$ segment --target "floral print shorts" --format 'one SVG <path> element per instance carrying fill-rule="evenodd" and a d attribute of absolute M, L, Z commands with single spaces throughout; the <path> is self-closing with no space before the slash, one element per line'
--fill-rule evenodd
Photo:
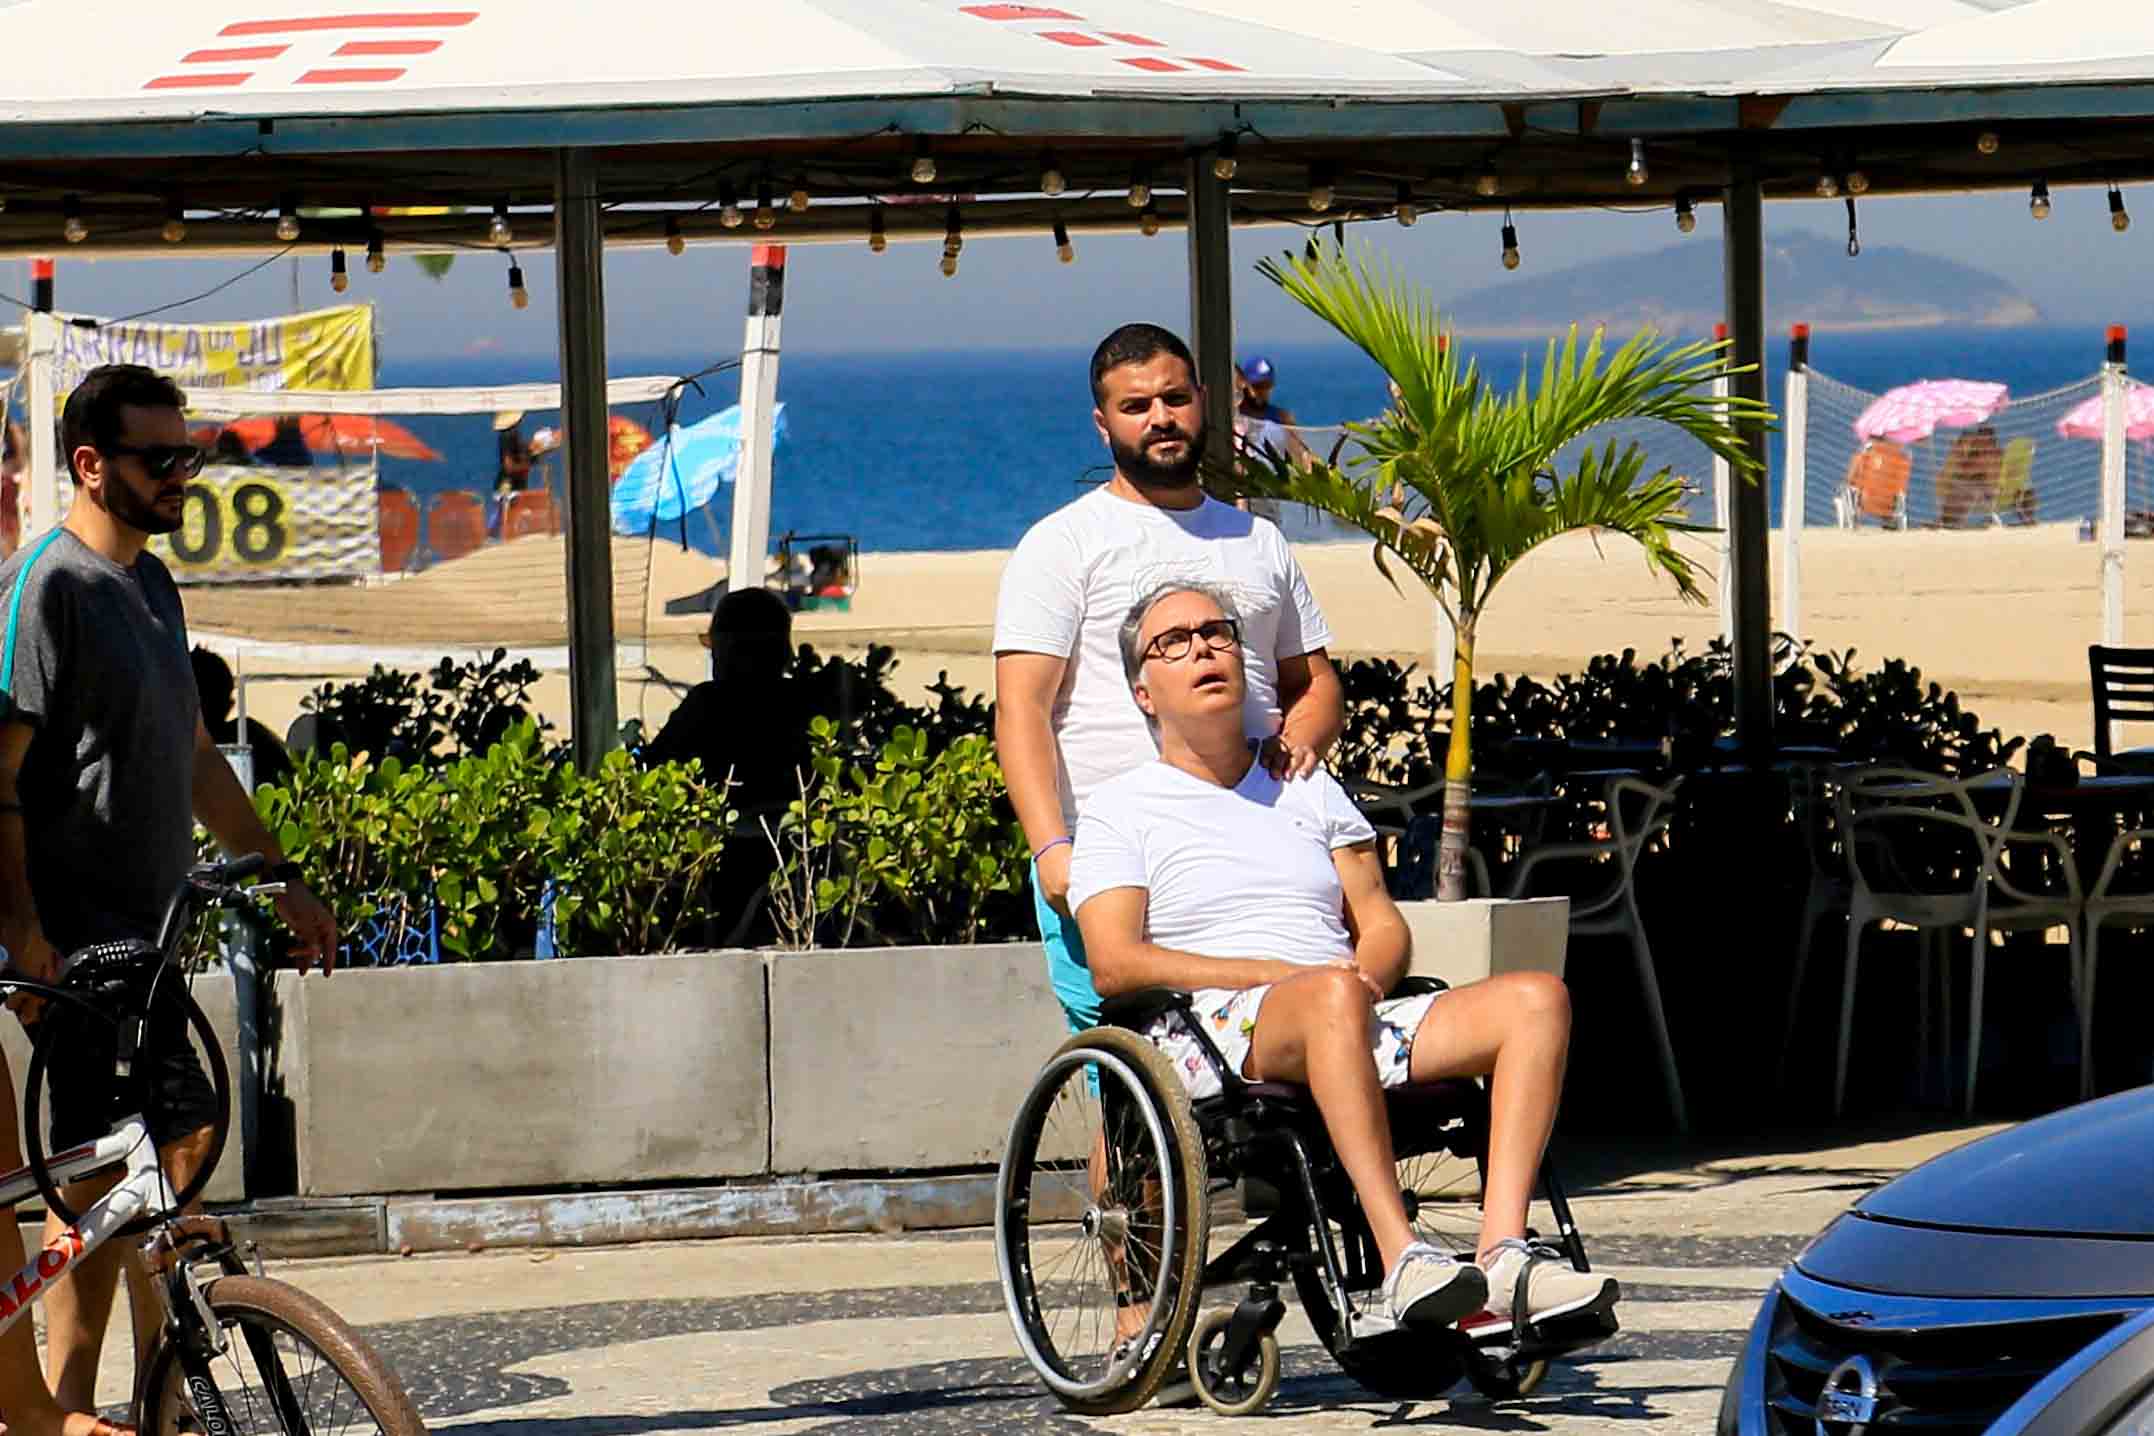
<path fill-rule="evenodd" d="M 1262 1002 L 1272 989 L 1269 985 L 1245 990 L 1205 989 L 1192 993 L 1192 1007 L 1206 1034 L 1234 1072 L 1245 1072 Z M 1381 1086 L 1387 1088 L 1403 1086 L 1409 1081 L 1412 1043 L 1439 992 L 1414 996 L 1385 1000 L 1371 1008 L 1369 1038 Z M 1168 1056 L 1193 1101 L 1219 1095 L 1223 1086 L 1199 1040 L 1189 1029 L 1180 1012 L 1168 1012 L 1148 1023 L 1144 1034 Z"/>

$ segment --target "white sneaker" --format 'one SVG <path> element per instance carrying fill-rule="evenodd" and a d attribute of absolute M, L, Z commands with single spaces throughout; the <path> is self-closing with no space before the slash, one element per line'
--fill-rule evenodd
<path fill-rule="evenodd" d="M 1422 1241 L 1410 1244 L 1386 1278 L 1383 1290 L 1386 1304 L 1395 1321 L 1416 1326 L 1447 1326 L 1480 1309 L 1488 1299 L 1488 1282 L 1478 1267 L 1458 1260 L 1452 1253 Z"/>
<path fill-rule="evenodd" d="M 1620 1287 L 1614 1278 L 1602 1274 L 1577 1272 L 1564 1252 L 1545 1242 L 1513 1238 L 1499 1242 L 1479 1263 L 1488 1287 L 1487 1309 L 1495 1315 L 1518 1320 L 1517 1305 L 1522 1296 L 1525 1305 L 1524 1320 L 1536 1323 L 1560 1316 L 1608 1311 L 1620 1298 Z"/>

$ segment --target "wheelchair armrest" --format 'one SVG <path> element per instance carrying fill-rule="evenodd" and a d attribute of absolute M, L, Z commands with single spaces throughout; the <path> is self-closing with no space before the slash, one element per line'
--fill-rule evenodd
<path fill-rule="evenodd" d="M 1438 977 L 1409 973 L 1401 978 L 1388 995 L 1394 999 L 1414 997 L 1447 991 L 1450 985 Z"/>
<path fill-rule="evenodd" d="M 1153 1019 L 1170 1011 L 1189 1012 L 1192 1001 L 1191 993 L 1170 988 L 1152 988 L 1101 999 L 1101 1020 L 1104 1025 L 1134 1029 L 1141 1029 Z"/>

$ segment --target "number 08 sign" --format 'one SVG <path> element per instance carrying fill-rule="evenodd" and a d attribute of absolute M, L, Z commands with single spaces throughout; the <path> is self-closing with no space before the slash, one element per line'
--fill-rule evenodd
<path fill-rule="evenodd" d="M 357 577 L 379 570 L 378 509 L 374 469 L 297 468 L 222 466 L 207 468 L 188 485 L 181 530 L 152 542 L 182 584 Z"/>

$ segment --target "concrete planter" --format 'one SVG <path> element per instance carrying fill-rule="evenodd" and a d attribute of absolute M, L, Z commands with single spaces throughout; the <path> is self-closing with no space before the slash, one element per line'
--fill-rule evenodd
<path fill-rule="evenodd" d="M 709 1180 L 769 1170 L 768 1015 L 763 959 L 749 953 L 704 954 L 354 970 L 326 978 L 280 972 L 275 983 L 282 1039 L 272 1083 L 290 1103 L 299 1195 L 304 1197 Z"/>
<path fill-rule="evenodd" d="M 1569 921 L 1569 899 L 1561 897 L 1521 899 L 1476 899 L 1457 902 L 1416 901 L 1399 904 L 1413 937 L 1412 973 L 1437 977 L 1455 987 L 1508 971 L 1546 971 L 1560 977 L 1564 973 Z"/>

